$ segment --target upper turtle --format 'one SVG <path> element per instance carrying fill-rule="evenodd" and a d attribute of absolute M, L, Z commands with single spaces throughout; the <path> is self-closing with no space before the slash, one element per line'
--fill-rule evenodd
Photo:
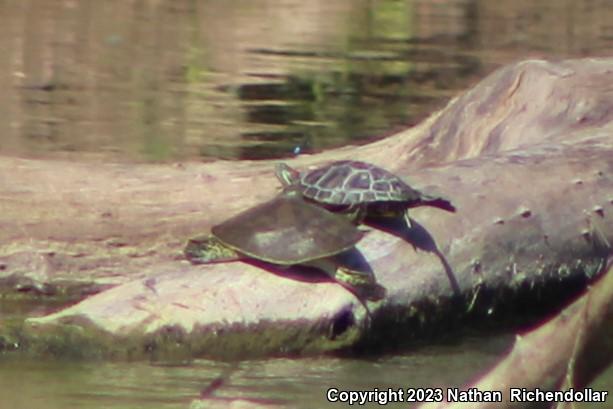
<path fill-rule="evenodd" d="M 451 212 L 455 211 L 455 207 L 446 199 L 439 197 L 433 197 L 422 193 L 410 186 L 400 178 L 390 172 L 375 165 L 359 161 L 344 160 L 334 162 L 307 172 L 300 172 L 283 163 L 277 164 L 276 169 L 276 176 L 284 186 L 295 186 L 301 191 L 305 198 L 324 205 L 339 206 L 357 206 L 377 203 L 390 205 L 405 209 L 422 205 L 434 206 Z"/>

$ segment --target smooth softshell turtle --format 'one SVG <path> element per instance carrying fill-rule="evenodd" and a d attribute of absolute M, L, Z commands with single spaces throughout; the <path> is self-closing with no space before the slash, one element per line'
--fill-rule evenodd
<path fill-rule="evenodd" d="M 283 266 L 304 265 L 316 268 L 325 272 L 342 285 L 358 295 L 371 299 L 378 299 L 382 297 L 383 288 L 377 284 L 371 271 L 360 271 L 349 267 L 340 260 L 348 252 L 358 252 L 354 247 L 364 234 L 345 218 L 305 201 L 300 192 L 295 189 L 290 189 L 272 200 L 249 209 L 212 228 L 211 234 L 194 238 L 189 241 L 184 251 L 187 259 L 196 264 L 252 259 Z"/>
<path fill-rule="evenodd" d="M 397 176 L 375 165 L 364 162 L 347 160 L 334 162 L 307 172 L 300 172 L 283 163 L 276 164 L 276 176 L 286 188 L 297 188 L 306 199 L 335 212 L 341 212 L 349 215 L 354 221 L 361 222 L 364 217 L 404 217 L 407 227 L 412 227 L 407 209 L 419 206 L 432 206 L 451 212 L 455 212 L 455 207 L 445 198 L 427 195 L 413 188 Z"/>

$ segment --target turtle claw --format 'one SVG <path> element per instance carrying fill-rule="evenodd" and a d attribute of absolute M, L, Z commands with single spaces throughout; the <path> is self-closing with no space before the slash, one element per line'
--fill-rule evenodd
<path fill-rule="evenodd" d="M 410 220 L 408 209 L 404 214 L 404 219 L 406 223 L 408 229 L 410 229 L 414 226 L 412 226 L 411 218 Z"/>

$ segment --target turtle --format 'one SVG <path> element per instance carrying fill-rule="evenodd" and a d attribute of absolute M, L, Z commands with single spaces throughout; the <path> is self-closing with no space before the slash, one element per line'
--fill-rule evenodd
<path fill-rule="evenodd" d="M 343 260 L 349 253 L 358 251 L 354 246 L 365 234 L 347 219 L 306 201 L 297 189 L 289 189 L 273 199 L 249 209 L 213 227 L 210 234 L 189 239 L 183 253 L 190 262 L 197 264 L 244 260 L 257 261 L 280 266 L 304 265 L 322 270 L 337 282 L 358 296 L 373 300 L 381 299 L 385 290 L 377 284 L 372 271 L 362 271 L 351 267 Z"/>
<path fill-rule="evenodd" d="M 411 187 L 399 177 L 388 171 L 376 165 L 360 161 L 350 160 L 342 160 L 302 173 L 284 163 L 278 163 L 275 170 L 276 176 L 285 188 L 298 189 L 306 199 L 331 211 L 345 213 L 358 224 L 366 217 L 378 218 L 382 217 L 391 218 L 404 217 L 407 227 L 411 228 L 411 222 L 407 209 L 419 206 L 432 206 L 451 212 L 457 211 L 448 199 L 441 197 L 427 195 Z"/>

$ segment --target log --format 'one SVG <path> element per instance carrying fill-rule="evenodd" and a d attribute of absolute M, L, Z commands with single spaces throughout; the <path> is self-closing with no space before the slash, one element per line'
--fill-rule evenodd
<path fill-rule="evenodd" d="M 195 267 L 183 260 L 180 252 L 187 238 L 207 232 L 211 226 L 276 194 L 279 190 L 271 162 L 224 162 L 165 165 L 55 161 L 0 156 L 0 287 L 3 294 L 26 293 L 68 296 L 81 302 L 49 315 L 29 318 L 19 328 L 5 329 L 5 349 L 16 343 L 41 353 L 76 351 L 83 354 L 131 356 L 172 353 L 194 356 L 230 357 L 295 353 L 314 353 L 351 347 L 389 346 L 477 321 L 494 322 L 526 312 L 542 315 L 578 292 L 595 276 L 613 243 L 613 59 L 583 59 L 554 63 L 538 60 L 524 61 L 498 70 L 417 127 L 366 146 L 349 147 L 289 161 L 300 170 L 336 159 L 361 159 L 385 167 L 426 192 L 444 194 L 459 210 L 454 214 L 427 207 L 412 209 L 413 230 L 394 234 L 373 228 L 357 246 L 388 293 L 380 302 L 365 304 L 339 285 L 320 277 L 272 272 L 240 262 Z M 78 344 L 81 348 L 66 348 L 67 343 Z"/>
<path fill-rule="evenodd" d="M 592 380 L 610 365 L 613 360 L 613 345 L 611 341 L 613 333 L 613 258 L 602 270 L 607 272 L 597 283 L 555 317 L 531 331 L 518 335 L 510 353 L 477 381 L 468 386 L 457 390 L 472 391 L 475 398 L 480 393 L 501 392 L 502 399 L 497 402 L 487 402 L 483 400 L 461 401 L 452 399 L 437 403 L 432 402 L 420 405 L 417 409 L 510 409 L 529 408 L 534 406 L 534 400 L 544 402 L 560 402 L 551 392 L 558 391 L 566 394 L 565 401 L 570 405 L 575 401 L 587 401 L 603 403 L 610 399 L 610 392 L 586 388 Z M 454 394 L 443 393 L 448 398 Z M 534 399 L 540 391 L 541 397 Z"/>

